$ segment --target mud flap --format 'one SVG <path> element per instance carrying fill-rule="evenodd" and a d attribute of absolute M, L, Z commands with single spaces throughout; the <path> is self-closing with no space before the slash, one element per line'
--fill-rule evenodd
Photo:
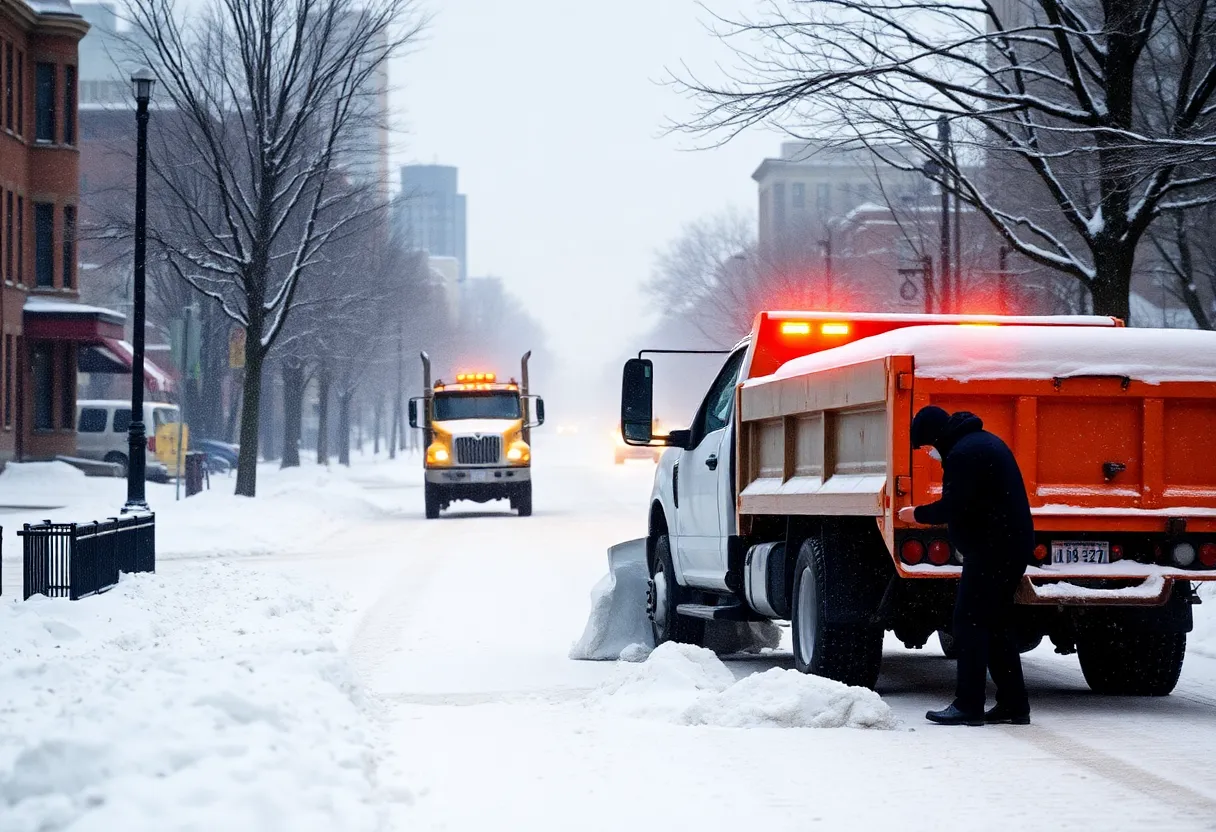
<path fill-rule="evenodd" d="M 647 540 L 643 538 L 618 544 L 608 550 L 609 572 L 591 590 L 591 610 L 583 635 L 571 648 L 569 658 L 579 660 L 617 660 L 624 649 L 634 644 L 642 644 L 648 649 L 654 647 L 651 624 L 647 616 L 647 587 L 649 579 L 647 560 Z"/>

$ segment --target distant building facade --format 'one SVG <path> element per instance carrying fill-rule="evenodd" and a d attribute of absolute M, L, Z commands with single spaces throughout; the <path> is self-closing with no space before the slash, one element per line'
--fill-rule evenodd
<path fill-rule="evenodd" d="M 408 165 L 401 168 L 401 193 L 397 196 L 396 213 L 397 229 L 406 245 L 412 250 L 425 251 L 431 256 L 454 258 L 458 263 L 459 282 L 463 283 L 468 277 L 466 228 L 467 218 L 466 196 L 458 192 L 458 171 L 457 167 L 438 165 Z"/>

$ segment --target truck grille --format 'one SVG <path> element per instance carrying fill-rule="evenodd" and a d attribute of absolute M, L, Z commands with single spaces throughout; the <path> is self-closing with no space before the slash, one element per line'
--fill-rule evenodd
<path fill-rule="evenodd" d="M 463 465 L 487 465 L 499 463 L 501 456 L 501 436 L 489 436 L 487 437 L 457 437 L 455 441 L 456 457 L 457 463 Z"/>

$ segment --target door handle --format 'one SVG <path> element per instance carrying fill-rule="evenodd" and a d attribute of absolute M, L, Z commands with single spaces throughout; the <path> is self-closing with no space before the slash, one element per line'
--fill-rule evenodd
<path fill-rule="evenodd" d="M 716 470 L 718 463 L 718 457 L 715 455 L 710 455 L 705 461 L 705 465 L 712 471 Z"/>

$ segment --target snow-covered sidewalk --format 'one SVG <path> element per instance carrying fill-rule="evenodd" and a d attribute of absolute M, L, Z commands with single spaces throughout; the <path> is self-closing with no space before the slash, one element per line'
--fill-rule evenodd
<path fill-rule="evenodd" d="M 350 611 L 325 588 L 269 573 L 207 561 L 185 564 L 168 575 L 125 576 L 113 591 L 78 603 L 40 598 L 0 603 L 0 827 L 7 832 L 113 830 L 367 830 L 379 828 L 396 795 L 381 788 L 377 776 L 377 736 L 344 653 L 334 639 Z"/>

